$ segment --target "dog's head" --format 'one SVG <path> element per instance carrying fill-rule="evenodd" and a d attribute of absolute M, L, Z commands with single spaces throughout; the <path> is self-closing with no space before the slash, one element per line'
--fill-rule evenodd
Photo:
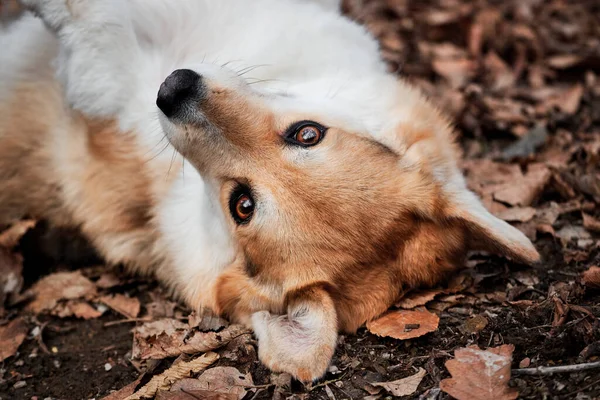
<path fill-rule="evenodd" d="M 334 300 L 339 327 L 352 330 L 387 309 L 403 289 L 421 285 L 431 285 L 460 264 L 468 250 L 486 250 L 504 254 L 523 262 L 535 262 L 539 257 L 529 240 L 516 229 L 492 216 L 466 187 L 456 164 L 456 154 L 450 126 L 418 93 L 401 82 L 391 81 L 383 113 L 371 116 L 372 124 L 362 124 L 356 119 L 364 110 L 352 109 L 352 104 L 315 95 L 315 99 L 257 91 L 236 75 L 224 69 L 176 70 L 161 87 L 157 103 L 162 112 L 162 125 L 171 144 L 194 165 L 213 190 L 229 223 L 231 235 L 238 248 L 235 281 L 223 280 L 218 308 L 234 315 L 242 309 L 249 313 L 265 308 L 279 313 L 289 302 L 289 295 L 303 288 L 318 285 Z"/>

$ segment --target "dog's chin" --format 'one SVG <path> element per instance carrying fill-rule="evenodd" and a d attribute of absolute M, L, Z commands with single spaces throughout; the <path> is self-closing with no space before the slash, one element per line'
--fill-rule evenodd
<path fill-rule="evenodd" d="M 186 138 L 186 134 L 184 129 L 182 129 L 179 125 L 174 123 L 159 110 L 159 121 L 163 132 L 166 138 L 173 147 L 180 153 L 185 156 L 186 150 L 189 146 L 189 138 Z"/>

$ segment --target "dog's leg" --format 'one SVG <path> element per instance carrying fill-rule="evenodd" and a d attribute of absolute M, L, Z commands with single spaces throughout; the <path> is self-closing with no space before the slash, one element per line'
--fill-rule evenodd
<path fill-rule="evenodd" d="M 131 68 L 138 56 L 138 48 L 128 8 L 128 2 L 123 0 L 20 0 L 22 4 L 36 13 L 59 38 L 61 45 L 61 53 L 58 59 L 58 77 L 64 85 L 67 100 L 72 107 L 91 117 L 115 117 L 123 108 L 131 95 L 135 90 L 135 70 Z"/>
<path fill-rule="evenodd" d="M 252 325 L 259 342 L 259 358 L 266 366 L 275 371 L 280 371 L 290 373 L 296 378 L 304 382 L 314 381 L 324 375 L 333 355 L 337 342 L 338 327 L 335 308 L 331 298 L 324 288 L 319 285 L 314 285 L 293 292 L 287 296 L 287 315 L 275 316 L 266 311 L 255 313 L 252 317 Z"/>

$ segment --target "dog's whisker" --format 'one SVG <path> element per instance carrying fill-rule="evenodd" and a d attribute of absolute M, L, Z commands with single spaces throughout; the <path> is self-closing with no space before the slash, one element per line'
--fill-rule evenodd
<path fill-rule="evenodd" d="M 236 71 L 237 75 L 241 77 L 242 76 L 246 74 L 259 68 L 263 67 L 272 66 L 269 64 L 257 64 L 259 65 L 255 65 L 240 69 L 241 70 Z"/>
<path fill-rule="evenodd" d="M 168 180 L 173 164 L 174 161 L 176 157 L 177 152 L 175 148 L 173 148 L 173 152 L 170 163 L 169 168 L 167 172 L 166 180 Z"/>

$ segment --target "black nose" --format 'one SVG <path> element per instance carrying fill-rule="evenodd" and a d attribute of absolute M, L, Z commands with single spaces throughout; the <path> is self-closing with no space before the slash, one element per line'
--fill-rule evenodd
<path fill-rule="evenodd" d="M 200 99 L 203 91 L 202 77 L 197 73 L 188 69 L 181 69 L 175 71 L 169 75 L 160 87 L 156 103 L 162 112 L 169 118 L 174 117 L 186 109 L 186 107 L 191 101 Z"/>

